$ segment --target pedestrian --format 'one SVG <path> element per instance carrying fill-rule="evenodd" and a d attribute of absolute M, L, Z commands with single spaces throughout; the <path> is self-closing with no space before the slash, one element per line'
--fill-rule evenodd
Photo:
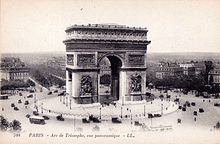
<path fill-rule="evenodd" d="M 196 122 L 196 117 L 194 117 L 194 121 Z"/>
<path fill-rule="evenodd" d="M 2 106 L 2 111 L 4 111 L 4 108 Z"/>

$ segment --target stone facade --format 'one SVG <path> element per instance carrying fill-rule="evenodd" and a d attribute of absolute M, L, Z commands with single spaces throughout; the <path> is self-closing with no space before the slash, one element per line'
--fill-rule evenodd
<path fill-rule="evenodd" d="M 98 25 L 100 24 L 90 25 L 83 26 L 85 25 L 76 25 L 66 28 L 67 37 L 64 43 L 66 46 L 67 63 L 66 64 L 66 75 L 67 93 L 74 99 L 75 103 L 92 103 L 99 102 L 100 61 L 105 58 L 108 58 L 111 64 L 111 73 L 112 77 L 111 86 L 111 96 L 116 95 L 118 99 L 124 101 L 122 102 L 140 100 L 144 99 L 146 79 L 146 59 L 147 45 L 151 43 L 147 39 L 147 34 L 148 30 L 145 28 L 141 28 L 129 27 L 121 25 Z M 85 85 L 81 85 L 84 81 L 88 81 Z M 133 91 L 130 89 L 133 82 Z M 90 91 L 90 93 L 85 93 L 85 91 Z M 84 78 L 87 77 L 87 80 Z"/>

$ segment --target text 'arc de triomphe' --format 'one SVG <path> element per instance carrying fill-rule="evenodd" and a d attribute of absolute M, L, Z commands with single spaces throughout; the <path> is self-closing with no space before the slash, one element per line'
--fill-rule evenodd
<path fill-rule="evenodd" d="M 91 24 L 86 25 L 75 25 L 68 27 L 65 31 L 67 36 L 63 43 L 66 45 L 66 55 L 67 59 L 66 68 L 66 92 L 74 102 L 80 104 L 95 103 L 99 102 L 99 87 L 100 75 L 99 77 L 100 69 L 100 61 L 104 58 L 108 58 L 111 64 L 111 95 L 118 97 L 118 100 L 122 102 L 133 101 L 139 101 L 145 99 L 146 75 L 146 65 L 147 45 L 151 43 L 147 39 L 147 34 L 148 30 L 145 28 L 129 27 L 122 25 Z"/>

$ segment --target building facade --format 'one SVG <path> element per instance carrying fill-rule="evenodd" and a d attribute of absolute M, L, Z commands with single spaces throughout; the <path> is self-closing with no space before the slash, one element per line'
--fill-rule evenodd
<path fill-rule="evenodd" d="M 209 77 L 208 75 L 209 79 L 208 77 L 209 83 L 215 84 L 219 86 L 220 86 L 220 64 L 216 64 L 213 69 L 213 71 L 212 69 L 209 73 Z"/>
<path fill-rule="evenodd" d="M 2 79 L 10 81 L 11 80 L 22 80 L 26 81 L 29 77 L 29 68 L 25 67 L 24 63 L 18 58 L 8 57 L 3 57 L 5 58 L 1 58 L 1 66 L 0 70 L 1 76 L 0 74 L 1 78 L 2 81 Z"/>
<path fill-rule="evenodd" d="M 158 67 L 156 68 L 156 72 L 155 72 L 157 80 L 158 79 L 162 79 L 166 77 L 173 76 L 177 76 L 183 74 L 183 68 L 181 67 L 176 63 L 162 62 L 164 63 L 160 63 Z"/>
<path fill-rule="evenodd" d="M 148 30 L 145 28 L 129 27 L 122 25 L 120 25 L 88 24 L 90 25 L 74 25 L 66 29 L 67 38 L 63 41 L 66 46 L 66 55 L 67 59 L 66 70 L 66 90 L 70 97 L 69 98 L 74 100 L 75 103 L 94 103 L 99 102 L 99 98 L 100 68 L 100 61 L 105 58 L 109 60 L 111 64 L 111 96 L 117 97 L 117 100 L 121 100 L 122 102 L 129 101 L 135 101 L 142 100 L 145 93 L 146 77 L 146 63 L 147 45 L 151 43 L 147 39 L 147 34 Z"/>

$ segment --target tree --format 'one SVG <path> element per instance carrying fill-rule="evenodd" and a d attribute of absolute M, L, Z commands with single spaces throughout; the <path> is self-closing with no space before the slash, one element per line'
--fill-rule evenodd
<path fill-rule="evenodd" d="M 206 66 L 205 73 L 205 79 L 207 85 L 208 83 L 208 76 L 209 72 L 213 69 L 213 62 L 211 61 L 205 61 L 205 68 Z"/>
<path fill-rule="evenodd" d="M 5 119 L 1 114 L 0 119 L 0 128 L 2 131 L 6 131 L 9 126 L 9 121 L 8 123 L 7 119 Z"/>
<path fill-rule="evenodd" d="M 11 130 L 16 130 L 14 131 L 18 130 L 21 130 L 21 123 L 17 120 L 12 120 L 14 121 L 10 122 L 10 126 Z"/>

